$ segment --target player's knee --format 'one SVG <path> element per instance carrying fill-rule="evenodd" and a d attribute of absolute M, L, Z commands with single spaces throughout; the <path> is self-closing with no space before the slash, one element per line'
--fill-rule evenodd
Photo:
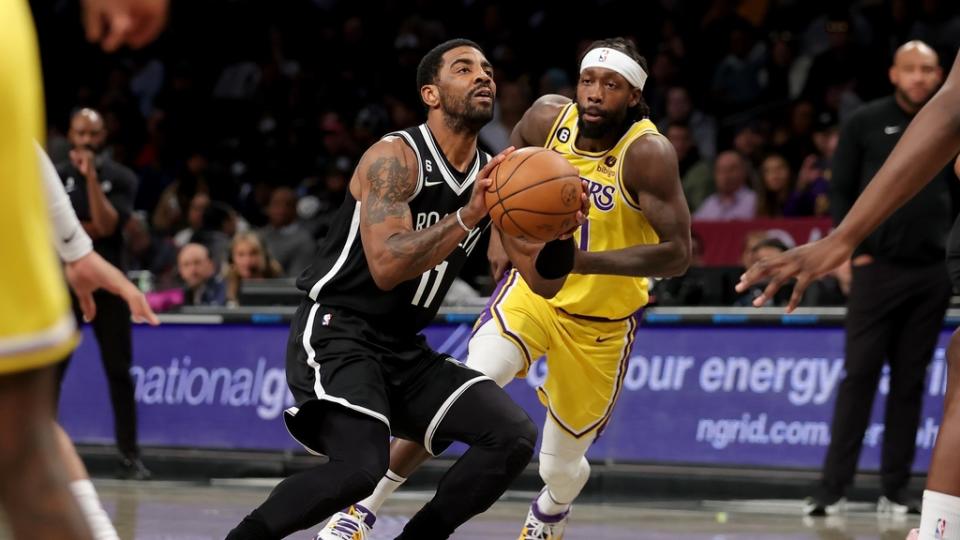
<path fill-rule="evenodd" d="M 358 456 L 355 462 L 350 464 L 353 469 L 347 476 L 343 486 L 343 492 L 352 496 L 354 500 L 363 499 L 372 493 L 380 480 L 387 471 L 389 464 L 389 454 L 382 456 L 378 453 L 365 456 Z"/>
<path fill-rule="evenodd" d="M 539 473 L 542 479 L 548 486 L 569 483 L 580 483 L 589 477 L 590 469 L 589 463 L 585 459 L 581 457 L 574 459 L 563 459 L 557 456 L 540 453 Z"/>
<path fill-rule="evenodd" d="M 521 418 L 516 418 L 509 421 L 502 422 L 496 433 L 493 434 L 498 448 L 502 449 L 507 455 L 507 459 L 511 467 L 525 467 L 532 458 L 538 432 L 536 426 L 524 413 Z"/>

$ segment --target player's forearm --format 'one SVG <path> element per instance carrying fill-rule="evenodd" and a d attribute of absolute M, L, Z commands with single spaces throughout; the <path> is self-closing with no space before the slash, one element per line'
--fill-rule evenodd
<path fill-rule="evenodd" d="M 372 263 L 373 276 L 378 285 L 385 290 L 390 290 L 403 282 L 414 278 L 433 268 L 447 258 L 466 236 L 466 231 L 459 224 L 455 214 L 450 214 L 431 226 L 417 231 L 399 232 L 390 236 L 385 240 L 383 248 Z"/>
<path fill-rule="evenodd" d="M 595 252 L 585 251 L 578 251 L 573 273 L 580 274 L 598 274 L 640 277 L 671 277 L 685 273 L 690 263 L 690 248 L 677 241 L 668 241 L 653 245 L 640 245 L 621 249 Z"/>
<path fill-rule="evenodd" d="M 78 219 L 56 169 L 45 152 L 39 145 L 35 143 L 35 149 L 39 160 L 41 176 L 43 182 L 47 200 L 47 204 L 54 235 L 53 241 L 58 254 L 62 260 L 69 263 L 78 260 L 92 251 L 92 241 Z"/>
<path fill-rule="evenodd" d="M 960 88 L 943 88 L 920 112 L 913 120 L 893 151 L 867 187 L 853 205 L 850 211 L 832 234 L 852 248 L 860 243 L 896 210 L 923 188 L 960 150 L 960 112 L 956 105 L 960 97 Z"/>
<path fill-rule="evenodd" d="M 98 178 L 87 179 L 87 191 L 91 220 L 97 231 L 99 237 L 109 236 L 114 233 L 118 224 L 119 218 L 117 211 L 109 201 L 100 186 Z"/>

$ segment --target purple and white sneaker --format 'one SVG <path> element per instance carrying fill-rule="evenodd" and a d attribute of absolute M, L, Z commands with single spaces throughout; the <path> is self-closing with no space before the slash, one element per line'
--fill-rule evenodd
<path fill-rule="evenodd" d="M 333 515 L 321 531 L 316 535 L 315 540 L 367 540 L 371 532 L 376 519 L 375 514 L 359 504 L 354 504 L 343 511 Z"/>
<path fill-rule="evenodd" d="M 537 505 L 536 498 L 531 505 L 526 520 L 519 536 L 518 540 L 562 540 L 567 522 L 570 513 L 570 509 L 560 514 L 552 515 L 541 512 Z"/>

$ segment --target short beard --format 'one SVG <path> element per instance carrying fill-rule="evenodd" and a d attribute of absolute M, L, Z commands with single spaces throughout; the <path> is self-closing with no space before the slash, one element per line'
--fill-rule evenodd
<path fill-rule="evenodd" d="M 902 100 L 908 104 L 913 108 L 918 111 L 931 99 L 936 92 L 933 92 L 928 95 L 926 99 L 921 102 L 915 102 L 909 97 L 907 93 L 902 91 L 898 87 L 895 92 Z"/>
<path fill-rule="evenodd" d="M 583 120 L 583 112 L 580 110 L 577 123 L 579 133 L 585 137 L 591 139 L 602 139 L 614 132 L 622 135 L 626 131 L 626 127 L 630 122 L 627 114 L 621 119 L 606 117 L 600 122 L 588 123 Z"/>
<path fill-rule="evenodd" d="M 493 105 L 487 110 L 476 107 L 471 101 L 473 94 L 468 94 L 463 100 L 449 100 L 441 94 L 441 108 L 444 113 L 444 122 L 452 132 L 476 135 L 493 117 Z"/>

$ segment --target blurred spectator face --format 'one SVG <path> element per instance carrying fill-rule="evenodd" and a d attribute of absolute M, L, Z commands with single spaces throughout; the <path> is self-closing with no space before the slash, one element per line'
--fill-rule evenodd
<path fill-rule="evenodd" d="M 714 174 L 717 192 L 723 195 L 732 195 L 744 186 L 747 182 L 747 176 L 748 172 L 743 158 L 736 151 L 725 151 L 718 155 L 715 162 Z"/>
<path fill-rule="evenodd" d="M 244 235 L 234 240 L 231 250 L 231 254 L 233 265 L 239 276 L 243 279 L 250 279 L 257 278 L 262 276 L 266 267 L 266 260 L 263 249 L 258 239 L 252 235 Z"/>
<path fill-rule="evenodd" d="M 766 189 L 768 192 L 779 193 L 785 190 L 789 189 L 790 179 L 790 169 L 786 160 L 781 155 L 771 155 L 764 159 L 761 166 L 761 170 L 762 180 Z"/>
<path fill-rule="evenodd" d="M 666 98 L 666 113 L 668 121 L 675 122 L 684 121 L 688 119 L 692 111 L 692 103 L 687 89 L 682 87 L 674 87 L 668 90 Z"/>
<path fill-rule="evenodd" d="M 435 88 L 437 103 L 444 114 L 456 131 L 477 132 L 493 118 L 494 102 L 497 96 L 492 67 L 483 54 L 473 47 L 461 46 L 447 51 L 443 56 L 443 60 L 436 78 L 436 84 L 424 86 L 420 93 L 426 101 L 429 97 L 430 87 Z"/>
<path fill-rule="evenodd" d="M 894 63 L 889 72 L 890 81 L 894 86 L 897 97 L 908 104 L 912 109 L 916 110 L 923 106 L 933 95 L 942 81 L 942 73 L 937 55 L 929 46 L 919 41 L 912 41 L 899 48 L 894 59 Z"/>
<path fill-rule="evenodd" d="M 694 144 L 690 129 L 684 125 L 670 125 L 666 131 L 666 135 L 668 139 L 674 147 L 679 161 L 681 161 L 687 156 Z"/>
<path fill-rule="evenodd" d="M 127 244 L 130 250 L 133 254 L 138 255 L 145 253 L 149 248 L 152 240 L 150 234 L 146 221 L 144 217 L 135 213 L 127 222 L 124 228 Z"/>
<path fill-rule="evenodd" d="M 835 152 L 839 138 L 839 131 L 835 128 L 831 129 L 815 132 L 813 138 L 814 143 L 820 155 L 821 156 L 827 159 L 831 159 Z"/>
<path fill-rule="evenodd" d="M 741 155 L 746 156 L 756 157 L 760 150 L 763 144 L 763 138 L 757 130 L 751 127 L 745 127 L 736 133 L 733 142 L 733 146 Z"/>
<path fill-rule="evenodd" d="M 529 90 L 523 82 L 507 82 L 499 86 L 497 103 L 499 105 L 502 117 L 515 118 L 520 118 L 529 106 Z"/>
<path fill-rule="evenodd" d="M 88 149 L 94 152 L 98 152 L 102 149 L 105 142 L 107 134 L 102 116 L 92 109 L 84 108 L 77 112 L 71 119 L 70 128 L 68 134 L 68 138 L 72 147 L 78 149 Z"/>
<path fill-rule="evenodd" d="M 270 198 L 270 201 L 267 207 L 267 216 L 271 226 L 278 228 L 284 227 L 292 223 L 296 216 L 296 195 L 292 189 L 285 187 L 275 188 Z"/>
<path fill-rule="evenodd" d="M 213 276 L 215 271 L 213 262 L 206 247 L 202 245 L 193 243 L 189 243 L 183 247 L 178 255 L 177 262 L 179 275 L 189 289 L 195 288 L 203 284 Z"/>
<path fill-rule="evenodd" d="M 806 134 L 811 132 L 815 122 L 815 110 L 813 104 L 807 101 L 800 101 L 795 104 L 791 112 L 791 124 L 793 133 L 800 134 Z"/>
<path fill-rule="evenodd" d="M 334 112 L 329 112 L 322 115 L 320 119 L 321 130 L 324 134 L 323 139 L 323 143 L 328 153 L 335 154 L 345 153 L 348 149 L 350 144 L 348 133 L 338 114 Z"/>
<path fill-rule="evenodd" d="M 577 90 L 578 126 L 583 136 L 593 139 L 600 139 L 623 126 L 630 108 L 639 104 L 639 90 L 630 85 L 622 75 L 606 68 L 592 67 L 581 72 Z"/>
<path fill-rule="evenodd" d="M 194 231 L 202 229 L 203 219 L 203 215 L 210 204 L 210 197 L 205 193 L 197 193 L 191 200 L 188 212 L 188 224 Z"/>

